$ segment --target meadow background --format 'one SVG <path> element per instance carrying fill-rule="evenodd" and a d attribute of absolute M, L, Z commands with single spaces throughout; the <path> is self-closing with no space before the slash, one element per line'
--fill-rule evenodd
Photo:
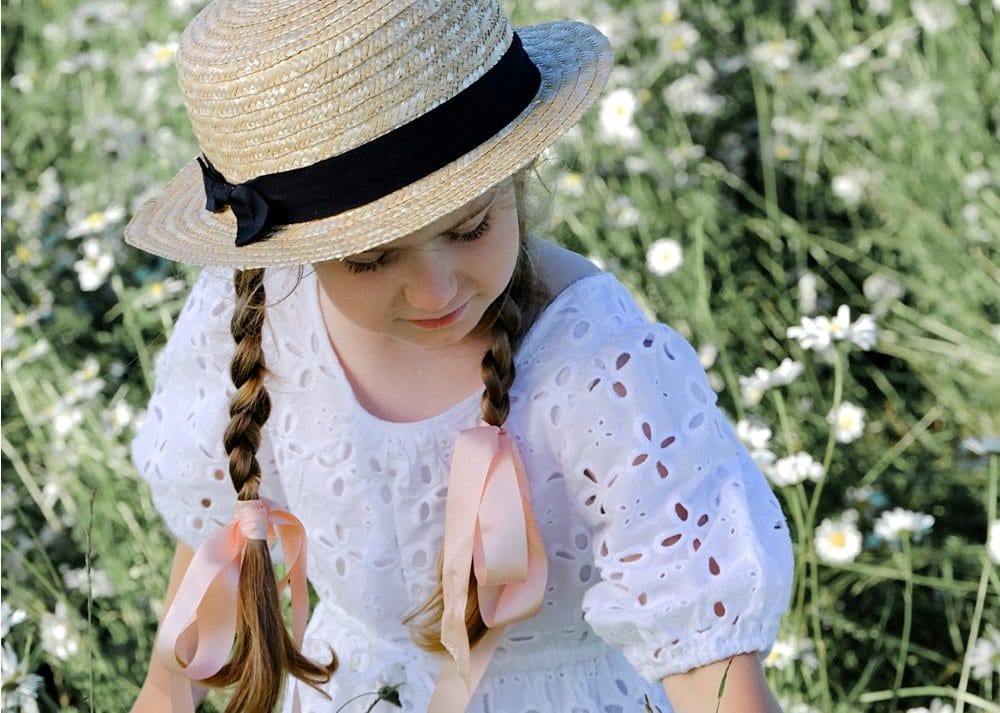
<path fill-rule="evenodd" d="M 536 192 L 550 207 L 544 230 L 617 274 L 657 317 L 677 327 L 696 345 L 723 404 L 782 499 L 795 539 L 797 566 L 792 608 L 766 669 L 788 712 L 1000 711 L 1000 530 L 997 508 L 1000 473 L 1000 128 L 1000 3 L 996 0 L 802 0 L 795 2 L 628 0 L 521 0 L 507 4 L 518 24 L 568 15 L 600 25 L 616 47 L 617 67 L 602 103 L 540 162 Z M 2 360 L 2 711 L 125 711 L 144 677 L 173 546 L 128 458 L 128 443 L 143 414 L 158 354 L 195 273 L 125 247 L 121 232 L 132 211 L 196 153 L 171 66 L 176 38 L 200 2 L 3 0 Z"/>

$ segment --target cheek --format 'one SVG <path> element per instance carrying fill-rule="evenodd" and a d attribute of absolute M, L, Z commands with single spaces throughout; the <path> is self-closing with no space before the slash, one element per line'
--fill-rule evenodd
<path fill-rule="evenodd" d="M 317 266 L 317 276 L 328 299 L 335 309 L 349 321 L 357 325 L 369 327 L 383 320 L 387 302 L 390 298 L 383 294 L 384 289 L 374 273 L 370 274 L 354 275 L 349 272 L 340 264 L 322 270 Z M 359 277 L 365 278 L 362 286 Z"/>
<path fill-rule="evenodd" d="M 483 267 L 487 272 L 490 282 L 496 286 L 498 294 L 504 289 L 509 281 L 515 267 L 519 253 L 520 241 L 516 211 L 505 211 L 499 216 L 493 229 L 494 233 L 491 237 L 488 247 L 488 255 L 484 255 Z"/>

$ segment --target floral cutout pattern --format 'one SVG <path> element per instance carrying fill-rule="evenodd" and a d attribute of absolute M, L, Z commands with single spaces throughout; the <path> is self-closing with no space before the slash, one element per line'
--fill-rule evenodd
<path fill-rule="evenodd" d="M 665 712 L 670 710 L 658 679 L 737 652 L 769 649 L 787 598 L 791 562 L 783 557 L 788 534 L 778 505 L 720 413 L 693 350 L 672 330 L 648 324 L 621 284 L 605 275 L 582 279 L 556 298 L 535 324 L 516 355 L 517 374 L 507 428 L 519 445 L 531 483 L 531 496 L 549 561 L 549 577 L 541 611 L 533 619 L 510 626 L 473 701 L 474 709 L 517 713 L 574 708 L 609 713 L 641 710 L 644 696 Z M 398 682 L 402 711 L 425 711 L 439 662 L 414 647 L 400 618 L 434 590 L 449 467 L 455 434 L 478 423 L 480 394 L 475 393 L 442 414 L 414 423 L 390 423 L 368 414 L 356 401 L 319 317 L 314 276 L 273 269 L 268 275 L 269 312 L 264 335 L 273 407 L 262 444 L 263 487 L 303 520 L 309 536 L 309 573 L 319 600 L 307 632 L 306 651 L 320 657 L 332 646 L 342 667 L 324 689 L 336 702 Z M 206 269 L 193 290 L 165 353 L 147 422 L 133 444 L 134 458 L 170 528 L 184 541 L 195 545 L 206 530 L 230 519 L 234 494 L 227 477 L 216 477 L 225 460 L 221 444 L 229 395 L 231 277 Z M 328 710 L 328 700 L 301 686 L 303 711 Z"/>

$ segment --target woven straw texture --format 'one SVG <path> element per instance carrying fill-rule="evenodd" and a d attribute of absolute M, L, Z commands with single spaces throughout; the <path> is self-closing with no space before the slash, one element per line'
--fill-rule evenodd
<path fill-rule="evenodd" d="M 496 0 L 371 0 L 366 2 L 214 0 L 186 28 L 177 53 L 177 70 L 191 123 L 203 153 L 230 182 L 239 183 L 261 175 L 303 167 L 361 145 L 415 119 L 469 86 L 498 61 L 509 45 L 514 31 Z M 538 95 L 519 117 L 483 145 L 428 176 L 371 203 L 328 218 L 275 228 L 265 240 L 243 247 L 235 247 L 236 221 L 230 209 L 216 214 L 206 210 L 202 176 L 195 160 L 183 168 L 157 197 L 142 206 L 124 232 L 127 243 L 164 257 L 186 263 L 244 268 L 304 264 L 349 256 L 402 237 L 463 206 L 528 163 L 574 124 L 603 88 L 611 69 L 611 50 L 606 38 L 588 24 L 565 21 L 517 29 L 525 49 L 543 75 Z"/>

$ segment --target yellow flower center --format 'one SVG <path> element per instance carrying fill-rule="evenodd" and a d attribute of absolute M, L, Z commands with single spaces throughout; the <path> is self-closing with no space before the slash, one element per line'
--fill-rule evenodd
<path fill-rule="evenodd" d="M 845 535 L 841 532 L 836 532 L 831 535 L 830 540 L 831 545 L 836 548 L 842 548 L 846 546 L 846 539 Z"/>
<path fill-rule="evenodd" d="M 154 58 L 160 62 L 169 62 L 174 57 L 174 51 L 170 46 L 162 45 L 157 47 L 154 53 Z"/>
<path fill-rule="evenodd" d="M 668 10 L 661 13 L 660 18 L 660 22 L 664 25 L 672 25 L 678 18 L 677 14 L 673 12 Z"/>
<path fill-rule="evenodd" d="M 84 220 L 84 224 L 89 228 L 98 228 L 104 223 L 104 215 L 102 211 L 94 211 L 87 215 Z"/>
<path fill-rule="evenodd" d="M 679 36 L 675 36 L 671 42 L 671 49 L 676 52 L 680 52 L 686 48 L 686 44 L 683 38 Z"/>

